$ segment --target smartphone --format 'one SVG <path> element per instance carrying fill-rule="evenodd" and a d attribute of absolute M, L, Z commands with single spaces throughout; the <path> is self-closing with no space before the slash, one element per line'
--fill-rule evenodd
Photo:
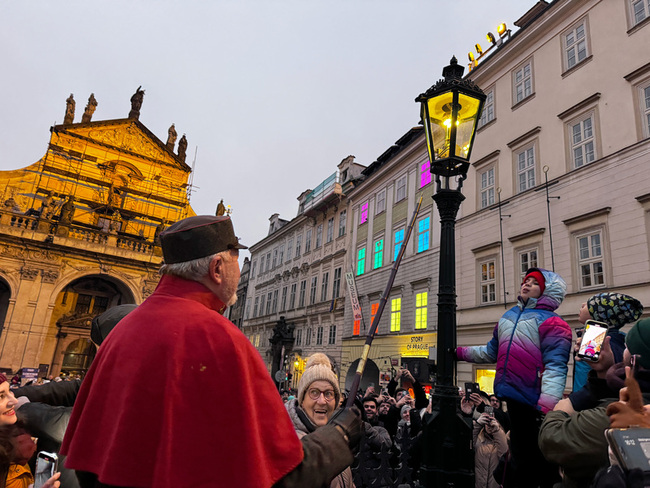
<path fill-rule="evenodd" d="M 473 393 L 479 393 L 480 390 L 479 383 L 467 382 L 465 384 L 465 396 L 467 400 L 469 400 L 470 394 Z"/>
<path fill-rule="evenodd" d="M 580 348 L 578 352 L 578 357 L 592 361 L 598 361 L 600 354 L 602 345 L 607 334 L 608 329 L 607 324 L 591 320 L 587 320 L 585 323 L 585 329 Z"/>
<path fill-rule="evenodd" d="M 490 406 L 486 405 L 484 408 L 484 413 L 488 414 L 490 417 L 494 417 L 494 410 L 492 406 Z"/>
<path fill-rule="evenodd" d="M 58 459 L 57 454 L 43 451 L 40 451 L 37 456 L 34 480 L 34 488 L 41 488 L 58 470 Z"/>
<path fill-rule="evenodd" d="M 645 487 L 650 474 L 650 429 L 644 428 L 631 428 L 627 429 L 606 429 L 606 438 L 611 450 L 619 465 L 626 471 L 635 468 L 639 468 L 644 471 Z"/>

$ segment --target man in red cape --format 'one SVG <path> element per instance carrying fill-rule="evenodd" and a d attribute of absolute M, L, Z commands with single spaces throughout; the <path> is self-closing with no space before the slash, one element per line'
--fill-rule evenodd
<path fill-rule="evenodd" d="M 81 387 L 61 449 L 61 454 L 67 454 L 66 467 L 76 470 L 82 487 L 245 487 L 294 487 L 323 486 L 353 461 L 350 448 L 360 437 L 359 413 L 347 408 L 327 426 L 299 440 L 274 384 L 259 354 L 237 327 L 220 314 L 235 301 L 239 277 L 238 250 L 247 248 L 239 244 L 229 216 L 196 216 L 177 222 L 160 235 L 165 265 L 161 269 L 162 278 L 154 293 L 118 324 L 103 343 Z"/>

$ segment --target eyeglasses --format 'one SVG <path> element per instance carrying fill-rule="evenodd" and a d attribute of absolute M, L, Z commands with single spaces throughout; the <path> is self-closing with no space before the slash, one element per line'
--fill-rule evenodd
<path fill-rule="evenodd" d="M 335 398 L 335 392 L 332 390 L 321 391 L 320 389 L 316 388 L 312 388 L 308 390 L 308 392 L 309 397 L 313 400 L 318 400 L 322 393 L 327 403 Z"/>

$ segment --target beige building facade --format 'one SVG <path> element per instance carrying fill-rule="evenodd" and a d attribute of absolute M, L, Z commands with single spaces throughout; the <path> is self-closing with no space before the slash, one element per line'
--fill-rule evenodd
<path fill-rule="evenodd" d="M 272 373 L 279 369 L 291 373 L 291 379 L 285 386 L 295 386 L 304 368 L 305 360 L 314 352 L 327 353 L 336 369 L 340 371 L 345 303 L 345 271 L 347 264 L 347 246 L 349 227 L 346 193 L 358 176 L 363 167 L 354 162 L 354 157 L 350 156 L 339 164 L 337 170 L 314 189 L 305 191 L 298 197 L 299 207 L 297 216 L 289 221 L 281 219 L 278 214 L 271 215 L 268 236 L 250 247 L 251 262 L 242 330 L 260 352 Z M 280 364 L 273 364 L 271 339 L 282 316 L 293 332 L 293 340 L 286 348 Z"/>
<path fill-rule="evenodd" d="M 497 319 L 516 299 L 525 268 L 535 266 L 556 270 L 568 284 L 567 298 L 557 311 L 575 328 L 580 305 L 593 294 L 608 291 L 628 293 L 650 307 L 650 213 L 650 131 L 650 65 L 645 47 L 650 41 L 649 4 L 632 0 L 610 1 L 583 1 L 559 0 L 549 3 L 539 2 L 516 23 L 520 29 L 481 59 L 469 75 L 488 95 L 472 156 L 472 166 L 464 188 L 465 199 L 457 226 L 458 345 L 486 344 Z M 459 383 L 480 377 L 482 366 L 459 363 Z"/>

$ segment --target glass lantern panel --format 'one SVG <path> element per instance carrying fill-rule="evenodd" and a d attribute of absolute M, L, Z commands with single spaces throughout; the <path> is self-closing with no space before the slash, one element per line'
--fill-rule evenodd
<path fill-rule="evenodd" d="M 429 143 L 429 147 L 433 149 L 433 154 L 430 155 L 432 161 L 449 157 L 449 141 L 451 130 L 451 123 L 453 99 L 453 92 L 449 91 L 427 100 L 428 112 L 428 119 L 426 122 L 429 126 L 432 139 Z"/>
<path fill-rule="evenodd" d="M 478 111 L 480 104 L 479 100 L 461 93 L 459 93 L 459 109 L 457 125 L 456 146 L 456 155 L 467 160 L 471 151 L 471 147 L 472 139 L 477 121 L 479 116 Z"/>

